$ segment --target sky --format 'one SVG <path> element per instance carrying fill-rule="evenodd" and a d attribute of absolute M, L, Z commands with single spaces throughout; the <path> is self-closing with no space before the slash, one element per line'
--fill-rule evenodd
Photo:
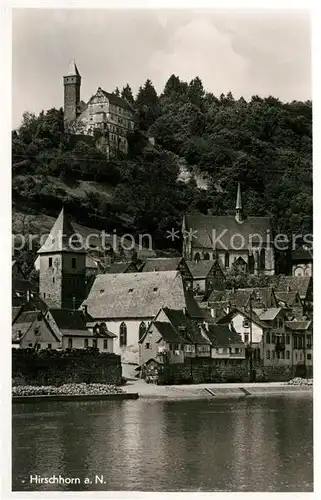
<path fill-rule="evenodd" d="M 311 76 L 310 21 L 309 12 L 301 10 L 251 10 L 247 9 L 221 10 L 154 10 L 38 9 L 14 9 L 12 24 L 12 125 L 17 128 L 25 111 L 38 113 L 42 110 L 63 106 L 63 77 L 67 72 L 70 61 L 74 58 L 82 78 L 81 99 L 87 101 L 99 86 L 110 92 L 129 83 L 135 94 L 140 85 L 150 78 L 159 94 L 170 75 L 174 73 L 185 81 L 189 81 L 196 76 L 200 77 L 206 90 L 218 95 L 232 91 L 235 97 L 249 98 L 253 95 L 267 96 L 272 95 L 284 101 L 312 99 Z"/>

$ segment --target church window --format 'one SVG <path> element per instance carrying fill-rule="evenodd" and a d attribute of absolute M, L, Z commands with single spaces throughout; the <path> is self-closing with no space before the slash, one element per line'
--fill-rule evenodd
<path fill-rule="evenodd" d="M 204 260 L 210 260 L 210 256 L 209 253 L 205 253 L 204 256 Z"/>
<path fill-rule="evenodd" d="M 140 341 L 146 332 L 146 325 L 144 321 L 143 320 L 140 324 L 139 329 L 139 339 Z"/>
<path fill-rule="evenodd" d="M 225 254 L 225 258 L 224 260 L 225 264 L 225 268 L 229 268 L 230 263 L 229 252 L 226 252 Z"/>
<path fill-rule="evenodd" d="M 265 250 L 263 247 L 260 252 L 260 268 L 261 270 L 265 269 Z"/>
<path fill-rule="evenodd" d="M 197 262 L 201 261 L 200 260 L 200 254 L 197 252 L 194 256 L 194 260 Z"/>
<path fill-rule="evenodd" d="M 127 327 L 125 323 L 123 321 L 120 326 L 120 330 L 119 343 L 120 347 L 128 345 L 127 344 Z"/>
<path fill-rule="evenodd" d="M 49 267 L 52 267 L 52 257 L 49 257 Z"/>
<path fill-rule="evenodd" d="M 72 269 L 76 269 L 76 258 L 72 258 Z"/>

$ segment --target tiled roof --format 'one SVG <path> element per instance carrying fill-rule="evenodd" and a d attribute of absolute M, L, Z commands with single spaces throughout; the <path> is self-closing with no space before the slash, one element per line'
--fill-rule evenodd
<path fill-rule="evenodd" d="M 263 321 L 271 321 L 275 319 L 282 309 L 283 308 L 269 308 L 265 310 L 259 309 L 253 309 L 254 313 Z"/>
<path fill-rule="evenodd" d="M 292 256 L 292 261 L 309 261 L 313 260 L 313 250 L 307 250 L 300 248 L 302 249 L 297 249 L 293 251 L 292 250 L 291 258 Z"/>
<path fill-rule="evenodd" d="M 142 272 L 161 271 L 177 271 L 178 267 L 182 260 L 182 257 L 179 257 L 175 258 L 148 258 L 145 262 L 141 269 Z"/>
<path fill-rule="evenodd" d="M 241 337 L 238 333 L 233 330 L 231 330 L 227 324 L 208 324 L 208 335 L 213 345 L 223 347 L 228 346 L 232 344 L 238 343 L 239 344 L 243 344 Z"/>
<path fill-rule="evenodd" d="M 88 331 L 86 327 L 86 323 L 88 319 L 81 310 L 62 309 L 49 309 L 50 313 L 58 327 L 61 332 L 66 331 L 86 331 L 88 334 Z"/>
<path fill-rule="evenodd" d="M 165 342 L 186 343 L 182 337 L 177 333 L 171 324 L 172 323 L 166 322 L 159 322 L 157 321 L 153 323 L 161 335 L 163 339 Z"/>
<path fill-rule="evenodd" d="M 284 323 L 286 327 L 292 330 L 308 330 L 312 324 L 312 322 L 310 321 L 288 321 Z"/>
<path fill-rule="evenodd" d="M 187 231 L 191 230 L 196 231 L 193 241 L 193 247 L 197 247 L 213 249 L 213 236 L 217 239 L 215 248 L 220 249 L 230 249 L 233 235 L 241 234 L 245 239 L 244 248 L 248 248 L 249 239 L 249 235 L 254 235 L 259 234 L 263 242 L 267 241 L 268 230 L 271 231 L 271 225 L 269 217 L 249 217 L 244 219 L 242 223 L 237 222 L 234 216 L 214 216 L 198 214 L 196 215 L 185 215 L 185 228 Z M 255 243 L 255 238 L 253 236 L 252 243 Z M 235 237 L 235 242 L 240 240 Z M 215 231 L 214 236 L 212 231 Z"/>
<path fill-rule="evenodd" d="M 250 320 L 262 328 L 266 328 L 267 326 L 258 316 L 253 310 L 251 315 L 243 309 L 234 308 L 232 309 L 231 309 L 229 313 L 223 313 L 222 316 L 217 319 L 216 323 L 219 324 L 224 324 L 228 323 L 232 320 L 235 315 L 240 314 L 242 315 L 249 320 Z"/>
<path fill-rule="evenodd" d="M 210 260 L 206 260 L 202 259 L 197 262 L 195 261 L 186 261 L 188 267 L 194 279 L 205 279 L 208 275 L 214 266 L 220 265 L 216 262 L 218 261 Z M 222 271 L 223 277 L 224 275 Z"/>
<path fill-rule="evenodd" d="M 296 291 L 292 291 L 294 292 L 276 292 L 275 295 L 278 301 L 284 302 L 286 305 L 291 306 L 293 305 L 298 295 L 298 292 Z"/>
<path fill-rule="evenodd" d="M 12 309 L 12 323 L 16 320 L 19 314 L 22 309 L 21 306 L 13 306 Z"/>
<path fill-rule="evenodd" d="M 133 112 L 133 108 L 132 107 L 128 102 L 128 101 L 112 93 L 107 92 L 102 89 L 100 89 L 103 93 L 108 99 L 110 103 L 119 107 L 127 109 L 129 111 Z"/>
<path fill-rule="evenodd" d="M 183 336 L 188 341 L 197 344 L 208 344 L 208 342 L 201 333 L 199 328 L 193 320 L 186 316 L 182 310 L 176 310 L 165 307 L 163 310 L 169 320 L 180 336 Z M 184 330 L 181 329 L 184 328 Z"/>
<path fill-rule="evenodd" d="M 166 271 L 162 272 L 146 272 L 97 275 L 87 299 L 83 303 L 87 305 L 89 314 L 96 319 L 101 318 L 145 318 L 154 317 L 158 313 L 160 309 L 166 306 L 175 309 L 182 309 L 186 308 L 191 316 L 201 318 L 202 314 L 192 295 L 185 290 L 182 278 L 179 272 L 175 271 Z"/>
<path fill-rule="evenodd" d="M 135 269 L 131 272 L 134 272 L 138 270 L 134 263 L 130 262 L 122 263 L 124 262 L 114 262 L 106 271 L 106 273 L 110 274 L 114 274 L 125 273 L 130 268 L 128 267 L 132 267 Z"/>
<path fill-rule="evenodd" d="M 275 277 L 276 281 L 275 289 L 279 292 L 299 291 L 300 298 L 306 299 L 309 286 L 312 286 L 312 277 L 304 277 L 282 276 L 283 275 Z"/>
<path fill-rule="evenodd" d="M 42 247 L 38 250 L 38 254 L 57 252 L 71 252 L 86 253 L 86 250 L 76 243 L 76 232 L 68 217 L 64 212 L 64 207 L 60 213 L 53 226 L 48 237 Z"/>

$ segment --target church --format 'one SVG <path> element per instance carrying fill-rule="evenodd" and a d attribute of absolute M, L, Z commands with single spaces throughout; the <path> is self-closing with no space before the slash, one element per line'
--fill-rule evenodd
<path fill-rule="evenodd" d="M 182 228 L 183 240 L 183 256 L 187 261 L 211 260 L 219 260 L 223 270 L 230 271 L 236 266 L 242 272 L 252 274 L 275 275 L 275 265 L 272 229 L 269 217 L 244 216 L 242 205 L 240 182 L 238 184 L 235 216 L 218 216 L 197 214 L 193 215 L 186 214 L 183 218 Z"/>
<path fill-rule="evenodd" d="M 71 134 L 93 136 L 95 130 L 99 130 L 104 138 L 107 154 L 111 156 L 120 152 L 127 155 L 128 147 L 127 135 L 134 129 L 134 110 L 128 101 L 112 93 L 107 92 L 99 87 L 96 92 L 86 103 L 80 99 L 81 81 L 81 76 L 75 62 L 72 62 L 67 73 L 63 78 L 64 88 L 64 115 L 65 131 Z"/>

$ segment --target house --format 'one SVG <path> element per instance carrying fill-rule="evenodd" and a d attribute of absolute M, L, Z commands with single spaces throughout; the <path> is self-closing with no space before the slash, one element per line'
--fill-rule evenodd
<path fill-rule="evenodd" d="M 297 319 L 302 319 L 304 315 L 304 306 L 303 302 L 300 297 L 299 293 L 296 291 L 289 292 L 276 292 L 275 294 L 278 304 L 278 306 L 282 307 L 287 310 L 288 314 L 287 313 L 288 319 L 292 319 L 293 317 Z"/>
<path fill-rule="evenodd" d="M 152 359 L 156 360 L 162 364 L 166 361 L 171 364 L 182 363 L 188 358 L 203 357 L 210 357 L 210 342 L 205 328 L 191 319 L 183 310 L 177 310 L 166 307 L 160 310 L 148 327 L 146 331 L 139 341 L 139 362 L 140 366 L 144 365 Z"/>
<path fill-rule="evenodd" d="M 108 331 L 106 326 L 93 321 L 84 311 L 80 310 L 59 309 L 51 308 L 46 312 L 45 317 L 52 329 L 56 334 L 61 336 L 62 341 L 61 346 L 62 349 L 82 349 L 90 347 L 98 348 L 100 352 L 113 352 L 113 340 L 116 336 Z"/>
<path fill-rule="evenodd" d="M 291 255 L 292 263 L 292 276 L 299 277 L 313 277 L 313 252 L 314 251 L 302 248 L 300 248 L 293 251 Z"/>
<path fill-rule="evenodd" d="M 282 292 L 291 292 L 295 291 L 299 293 L 299 295 L 304 307 L 304 314 L 311 314 L 313 309 L 313 281 L 312 277 L 290 276 L 284 276 L 283 275 L 275 277 L 276 280 L 273 286 L 277 293 Z"/>
<path fill-rule="evenodd" d="M 208 298 L 210 293 L 214 290 L 223 290 L 225 286 L 225 276 L 218 261 L 214 260 L 200 260 L 198 261 L 192 260 L 186 262 L 187 265 L 192 276 L 193 284 L 193 289 L 194 293 L 201 294 Z"/>
<path fill-rule="evenodd" d="M 137 273 L 138 269 L 137 265 L 133 262 L 115 262 L 111 264 L 111 265 L 106 271 L 106 273 L 110 274 L 129 273 Z"/>
<path fill-rule="evenodd" d="M 193 277 L 187 264 L 184 258 L 180 257 L 173 258 L 149 258 L 141 265 L 140 270 L 142 272 L 150 272 L 173 271 L 179 271 L 181 274 L 185 284 L 191 288 L 193 281 Z"/>
<path fill-rule="evenodd" d="M 27 279 L 24 273 L 21 268 L 20 264 L 16 260 L 12 260 L 12 306 L 17 307 L 23 304 L 29 300 L 29 298 L 38 293 L 36 284 Z"/>
<path fill-rule="evenodd" d="M 215 324 L 213 323 L 208 325 L 208 336 L 211 342 L 211 357 L 218 360 L 245 360 L 246 356 L 246 346 L 240 334 L 233 328 L 232 324 Z"/>
<path fill-rule="evenodd" d="M 163 271 L 161 272 L 147 272 L 112 274 L 106 274 L 97 276 L 89 294 L 83 305 L 87 307 L 88 314 L 97 322 L 106 324 L 108 330 L 117 335 L 115 346 L 115 353 L 122 355 L 122 362 L 139 363 L 138 344 L 139 340 L 145 332 L 147 327 L 161 308 L 166 307 L 173 309 L 185 309 L 189 316 L 196 321 L 203 322 L 202 313 L 191 293 L 186 290 L 181 274 L 177 271 Z"/>
<path fill-rule="evenodd" d="M 235 216 L 192 215 L 186 214 L 183 219 L 182 227 L 183 239 L 183 257 L 187 260 L 210 260 L 219 259 L 224 272 L 232 270 L 235 266 L 250 274 L 274 275 L 274 248 L 271 242 L 271 223 L 269 217 L 244 216 L 242 206 L 240 183 L 238 185 L 236 208 Z"/>
<path fill-rule="evenodd" d="M 296 367 L 296 375 L 301 376 L 312 375 L 313 361 L 313 335 L 312 330 L 313 326 L 312 321 L 308 320 L 304 321 L 297 321 L 288 321 L 285 323 L 286 335 L 289 341 L 290 351 L 290 361 L 292 365 Z"/>
<path fill-rule="evenodd" d="M 68 70 L 68 74 L 63 77 L 64 89 L 64 112 L 65 132 L 72 133 L 78 135 L 93 136 L 95 131 L 99 131 L 103 136 L 105 148 L 108 155 L 113 155 L 119 152 L 126 154 L 128 149 L 127 135 L 134 130 L 134 110 L 127 100 L 122 98 L 116 94 L 107 92 L 99 87 L 96 92 L 86 103 L 80 99 L 81 81 L 81 77 L 75 62 L 72 62 Z"/>
<path fill-rule="evenodd" d="M 54 349 L 59 349 L 61 346 L 61 335 L 53 330 L 44 315 L 43 311 L 37 310 L 35 311 L 22 311 L 14 321 L 12 328 L 12 347 L 17 348 Z"/>

